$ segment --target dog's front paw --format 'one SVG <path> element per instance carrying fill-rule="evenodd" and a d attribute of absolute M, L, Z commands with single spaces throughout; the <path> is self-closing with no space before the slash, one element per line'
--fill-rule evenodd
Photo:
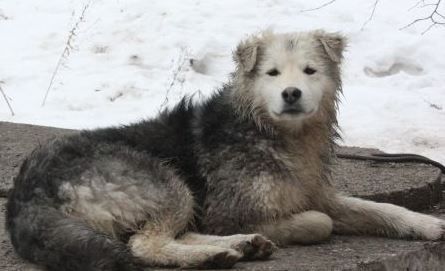
<path fill-rule="evenodd" d="M 234 248 L 239 251 L 243 254 L 243 259 L 249 260 L 262 259 L 266 259 L 270 257 L 277 248 L 275 244 L 271 241 L 267 239 L 263 236 L 259 234 L 251 234 L 250 240 L 245 240 L 237 244 Z"/>
<path fill-rule="evenodd" d="M 445 242 L 445 220 L 442 220 L 441 227 L 441 235 L 439 239 L 442 240 L 444 240 Z"/>
<path fill-rule="evenodd" d="M 425 221 L 423 221 L 422 232 L 422 239 L 435 241 L 438 240 L 445 240 L 445 220 L 440 219 L 435 217 L 427 217 L 430 218 Z"/>

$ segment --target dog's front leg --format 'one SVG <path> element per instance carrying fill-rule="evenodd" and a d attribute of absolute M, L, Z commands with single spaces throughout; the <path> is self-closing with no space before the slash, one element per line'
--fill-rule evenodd
<path fill-rule="evenodd" d="M 379 203 L 365 200 L 337 195 L 335 203 L 330 204 L 332 209 L 328 212 L 334 221 L 334 233 L 343 234 L 365 234 L 400 238 L 432 240 L 444 239 L 445 233 L 445 221 L 435 217 L 411 211 L 405 208 L 391 204 L 385 203 Z"/>
<path fill-rule="evenodd" d="M 271 240 L 276 244 L 280 246 L 284 246 L 292 244 L 311 244 L 318 243 L 327 239 L 330 237 L 332 231 L 333 225 L 332 219 L 326 214 L 316 211 L 307 211 L 301 213 L 295 214 L 288 218 L 279 220 L 266 224 L 258 226 L 256 230 Z"/>

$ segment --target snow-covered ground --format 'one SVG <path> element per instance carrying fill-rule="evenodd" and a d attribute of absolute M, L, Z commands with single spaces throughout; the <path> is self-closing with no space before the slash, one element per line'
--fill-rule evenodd
<path fill-rule="evenodd" d="M 122 0 L 83 1 L 79 0 L 0 0 L 0 84 L 16 114 L 12 116 L 2 96 L 0 96 L 0 120 L 72 128 L 89 128 L 126 123 L 153 116 L 163 107 L 173 105 L 182 95 L 195 93 L 197 97 L 204 97 L 228 79 L 228 73 L 234 69 L 230 54 L 237 42 L 248 34 L 270 27 L 276 31 L 291 31 L 324 28 L 331 31 L 341 31 L 349 37 L 349 46 L 344 65 L 344 95 L 340 110 L 340 124 L 343 129 L 344 144 L 379 148 L 389 152 L 411 152 L 424 154 L 445 163 L 445 26 L 437 26 L 422 34 L 431 22 L 421 21 L 407 28 L 400 30 L 417 18 L 428 16 L 434 7 L 427 5 L 430 1 L 406 0 L 380 0 L 372 14 L 375 0 L 338 0 L 320 9 L 309 10 L 332 1 L 242 0 L 207 1 L 201 0 L 166 0 L 162 1 Z M 42 102 L 60 58 L 60 64 L 51 86 L 45 106 Z M 74 34 L 70 40 L 70 46 L 62 58 L 70 32 L 74 28 Z M 437 10 L 445 15 L 445 1 Z M 194 59 L 195 68 L 191 68 L 189 59 Z M 439 15 L 436 19 L 444 21 Z"/>

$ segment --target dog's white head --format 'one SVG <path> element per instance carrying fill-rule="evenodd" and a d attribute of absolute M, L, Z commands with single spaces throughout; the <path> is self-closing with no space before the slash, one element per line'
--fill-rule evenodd
<path fill-rule="evenodd" d="M 340 88 L 340 64 L 345 44 L 344 38 L 340 35 L 317 30 L 318 31 L 280 34 L 265 32 L 257 36 L 253 36 L 239 44 L 234 55 L 235 60 L 238 65 L 237 70 L 238 80 L 241 76 L 245 87 L 250 92 L 249 97 L 254 107 L 261 107 L 273 120 L 298 122 L 315 114 L 322 105 L 322 98 L 328 94 L 334 94 L 329 96 L 335 97 L 336 89 Z"/>

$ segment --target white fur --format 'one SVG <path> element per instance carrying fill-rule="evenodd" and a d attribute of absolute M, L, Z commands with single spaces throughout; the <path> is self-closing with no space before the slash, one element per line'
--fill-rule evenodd
<path fill-rule="evenodd" d="M 242 257 L 242 254 L 233 249 L 209 245 L 189 245 L 180 243 L 168 236 L 157 235 L 152 233 L 142 233 L 133 235 L 129 241 L 129 245 L 134 255 L 149 265 L 166 266 L 179 266 L 183 268 L 205 267 L 207 262 L 210 263 L 216 260 L 219 261 L 226 261 L 229 268 L 231 266 Z"/>
<path fill-rule="evenodd" d="M 239 234 L 224 236 L 207 235 L 195 233 L 190 232 L 181 237 L 178 241 L 183 244 L 194 245 L 209 245 L 232 249 L 234 249 L 241 253 L 245 259 L 264 259 L 268 257 L 272 252 L 276 250 L 276 246 L 269 240 L 259 234 Z"/>
<path fill-rule="evenodd" d="M 308 211 L 292 215 L 289 219 L 280 220 L 270 224 L 258 227 L 258 231 L 266 235 L 279 245 L 298 244 L 311 244 L 323 241 L 330 237 L 333 227 L 333 220 L 327 215 L 317 211 Z"/>
<path fill-rule="evenodd" d="M 258 68 L 258 73 L 254 87 L 255 96 L 258 100 L 256 103 L 265 104 L 268 112 L 273 119 L 302 119 L 310 116 L 318 110 L 324 92 L 331 91 L 331 78 L 324 72 L 325 68 L 323 62 L 314 57 L 314 47 L 316 42 L 311 33 L 291 33 L 293 34 L 274 35 L 274 38 L 265 38 L 266 47 L 264 53 L 263 58 Z M 298 102 L 304 112 L 301 114 L 295 115 L 283 114 L 283 108 L 285 104 L 281 94 L 286 87 L 295 87 L 302 91 L 302 96 Z M 309 75 L 304 73 L 304 69 L 308 66 L 316 70 L 315 74 Z M 272 69 L 276 69 L 281 73 L 276 76 L 271 76 L 266 73 Z"/>
<path fill-rule="evenodd" d="M 429 240 L 437 240 L 443 237 L 445 230 L 445 221 L 435 217 L 411 211 L 405 208 L 391 204 L 385 203 L 380 203 L 349 197 L 339 197 L 338 200 L 339 207 L 342 209 L 341 214 L 336 220 L 336 231 L 340 233 L 375 233 L 394 237 L 411 238 Z"/>

